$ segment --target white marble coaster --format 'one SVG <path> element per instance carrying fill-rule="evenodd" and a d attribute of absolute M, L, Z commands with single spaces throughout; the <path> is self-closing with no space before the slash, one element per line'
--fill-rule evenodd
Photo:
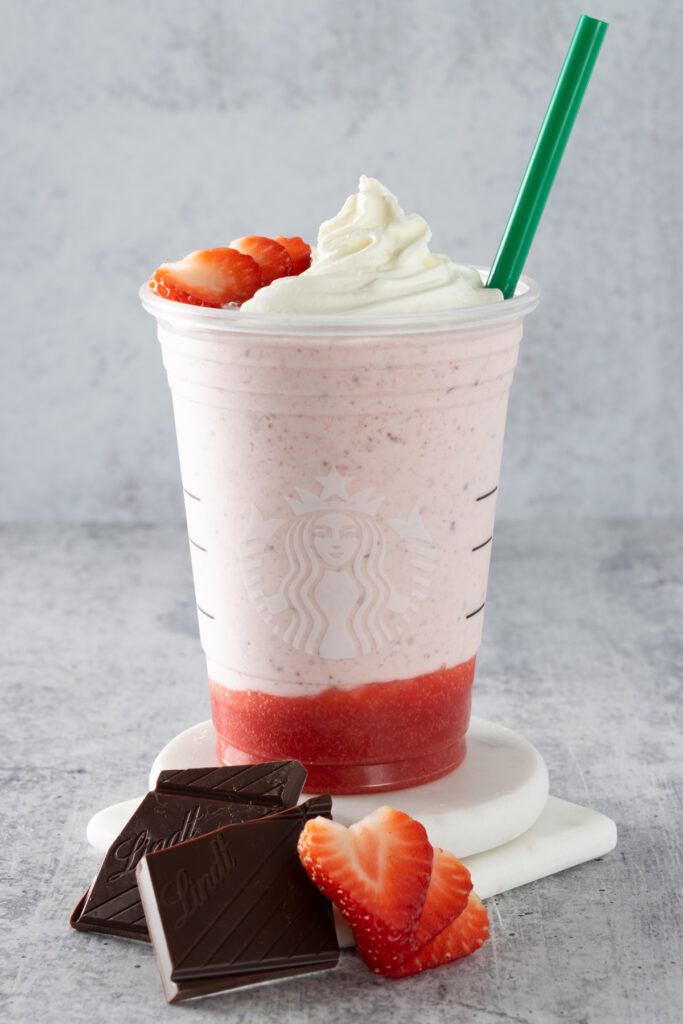
<path fill-rule="evenodd" d="M 595 811 L 548 795 L 548 773 L 541 755 L 522 737 L 507 728 L 473 717 L 468 735 L 468 752 L 465 762 L 451 775 L 421 787 L 373 795 L 333 797 L 334 817 L 348 825 L 384 803 L 413 815 L 424 824 L 433 844 L 448 849 L 464 860 L 471 873 L 475 891 L 484 899 L 606 854 L 616 846 L 616 825 L 612 820 Z M 162 770 L 217 765 L 214 728 L 209 720 L 186 730 L 164 747 L 153 764 L 150 776 L 150 790 Z M 143 798 L 139 797 L 110 806 L 93 816 L 87 827 L 87 839 L 97 850 L 106 851 Z M 336 917 L 340 946 L 353 946 L 352 934 L 342 920 Z"/>
<path fill-rule="evenodd" d="M 420 820 L 426 828 L 432 842 L 463 858 L 504 844 L 527 830 L 537 820 L 545 805 L 549 789 L 547 768 L 541 756 L 529 742 L 512 730 L 473 716 L 467 736 L 467 756 L 462 765 L 453 773 L 432 783 L 408 789 L 357 796 L 334 796 L 334 817 L 347 825 L 362 818 L 378 806 L 388 804 Z M 215 751 L 215 733 L 210 720 L 184 731 L 163 748 L 152 766 L 149 787 L 153 788 L 161 770 L 219 765 Z"/>
<path fill-rule="evenodd" d="M 463 859 L 471 874 L 474 890 L 483 900 L 609 853 L 617 843 L 617 831 L 615 823 L 604 815 L 587 808 L 550 796 L 539 819 L 527 832 L 502 846 Z M 335 920 L 339 944 L 343 949 L 354 945 L 353 934 L 335 909 Z"/>
<path fill-rule="evenodd" d="M 382 804 L 388 804 L 417 818 L 424 824 L 433 843 L 451 851 L 462 858 L 505 844 L 530 828 L 542 812 L 548 796 L 548 775 L 545 763 L 533 746 L 513 731 L 478 718 L 473 718 L 467 736 L 467 756 L 462 765 L 450 775 L 429 784 L 409 789 L 374 794 L 334 797 L 334 814 L 336 819 L 347 825 L 360 819 Z M 215 752 L 215 734 L 210 720 L 184 731 L 164 747 L 153 763 L 148 788 L 153 789 L 159 773 L 166 769 L 201 767 L 219 764 Z M 88 840 L 99 849 L 106 850 L 135 809 L 136 801 L 125 801 L 95 815 L 88 827 Z"/>
<path fill-rule="evenodd" d="M 463 859 L 471 874 L 474 890 L 484 899 L 501 893 L 604 855 L 615 848 L 617 840 L 617 829 L 614 821 L 601 813 L 549 795 L 541 816 L 524 834 L 501 846 Z"/>

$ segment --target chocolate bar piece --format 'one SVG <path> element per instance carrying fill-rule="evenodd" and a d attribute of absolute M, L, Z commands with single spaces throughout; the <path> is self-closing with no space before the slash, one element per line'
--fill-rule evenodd
<path fill-rule="evenodd" d="M 338 963 L 339 953 L 331 904 L 309 879 L 296 853 L 299 835 L 307 820 L 318 815 L 330 816 L 331 797 L 315 797 L 297 807 L 260 819 L 230 826 L 172 848 L 144 856 L 135 871 L 167 1002 L 173 1002 L 310 972 L 331 969 Z"/>
<path fill-rule="evenodd" d="M 71 917 L 72 926 L 80 930 L 101 932 L 147 941 L 149 937 L 135 878 L 135 868 L 145 854 L 170 847 L 231 824 L 259 818 L 296 804 L 307 773 L 298 761 L 252 765 L 167 771 L 160 773 L 155 790 L 147 794 L 108 851 L 100 870 Z"/>

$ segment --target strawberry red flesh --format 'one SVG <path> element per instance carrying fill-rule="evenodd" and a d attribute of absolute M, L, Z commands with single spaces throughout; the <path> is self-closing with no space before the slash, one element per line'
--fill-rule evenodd
<path fill-rule="evenodd" d="M 398 965 L 376 972 L 391 977 L 404 977 L 451 962 L 475 952 L 489 937 L 488 915 L 479 898 L 475 893 L 471 892 L 465 909 L 445 928 L 439 933 L 421 950 Z"/>
<path fill-rule="evenodd" d="M 241 304 L 251 297 L 264 283 L 260 268 L 253 258 L 232 248 L 218 248 L 209 250 L 196 250 L 179 261 L 161 264 L 154 273 L 150 286 L 163 297 L 194 304 L 221 307 L 232 303 Z"/>
<path fill-rule="evenodd" d="M 438 848 L 434 852 L 434 862 L 428 890 L 418 928 L 411 944 L 416 951 L 424 946 L 458 916 L 465 909 L 472 886 L 470 872 L 453 854 Z"/>
<path fill-rule="evenodd" d="M 182 303 L 206 307 L 221 308 L 219 303 L 207 302 L 192 295 L 165 280 L 159 270 L 156 270 L 149 282 L 149 288 L 163 298 Z"/>
<path fill-rule="evenodd" d="M 275 241 L 279 243 L 286 249 L 290 256 L 292 263 L 292 274 L 297 275 L 308 269 L 311 264 L 311 246 L 304 242 L 301 237 L 295 236 L 288 238 L 281 236 L 276 236 Z"/>
<path fill-rule="evenodd" d="M 292 261 L 288 252 L 284 245 L 273 239 L 262 236 L 248 236 L 232 241 L 231 247 L 253 258 L 260 267 L 265 286 L 269 284 L 274 280 L 292 274 Z"/>
<path fill-rule="evenodd" d="M 433 855 L 424 827 L 407 815 L 388 807 L 381 807 L 347 829 L 337 822 L 318 817 L 308 822 L 299 839 L 299 856 L 310 878 L 338 908 L 360 942 L 371 943 L 384 951 L 405 947 L 417 928 L 428 888 Z"/>
<path fill-rule="evenodd" d="M 472 886 L 470 874 L 467 868 L 452 854 L 437 848 L 434 852 L 433 866 L 425 901 L 417 930 L 403 948 L 383 947 L 374 941 L 358 935 L 356 944 L 360 955 L 368 967 L 379 973 L 383 973 L 413 956 L 453 921 L 465 909 Z"/>

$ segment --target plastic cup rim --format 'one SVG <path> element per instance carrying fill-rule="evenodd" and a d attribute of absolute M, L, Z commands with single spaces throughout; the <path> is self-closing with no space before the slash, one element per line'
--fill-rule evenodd
<path fill-rule="evenodd" d="M 427 312 L 411 313 L 374 313 L 361 311 L 341 314 L 276 313 L 247 312 L 240 309 L 204 307 L 181 303 L 160 297 L 145 284 L 138 290 L 144 309 L 161 321 L 174 322 L 192 329 L 245 333 L 293 335 L 305 334 L 330 335 L 429 333 L 453 329 L 474 329 L 521 320 L 539 304 L 540 288 L 536 281 L 527 276 L 521 276 L 513 298 L 494 303 Z M 488 268 L 476 267 L 485 282 Z"/>

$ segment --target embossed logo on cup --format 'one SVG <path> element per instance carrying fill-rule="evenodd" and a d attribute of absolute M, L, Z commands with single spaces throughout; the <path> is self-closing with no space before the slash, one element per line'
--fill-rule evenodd
<path fill-rule="evenodd" d="M 259 508 L 252 505 L 250 522 L 242 540 L 241 563 L 248 595 L 276 634 L 296 649 L 327 659 L 353 658 L 373 653 L 397 637 L 425 597 L 436 558 L 436 548 L 416 505 L 405 520 L 380 518 L 378 511 L 385 498 L 372 498 L 374 487 L 350 493 L 353 477 L 343 475 L 334 466 L 326 476 L 315 478 L 320 487 L 319 493 L 295 487 L 298 497 L 284 496 L 296 517 L 267 519 Z M 279 581 L 273 581 L 273 565 L 280 563 Z M 397 574 L 405 581 L 403 588 L 396 582 Z"/>

